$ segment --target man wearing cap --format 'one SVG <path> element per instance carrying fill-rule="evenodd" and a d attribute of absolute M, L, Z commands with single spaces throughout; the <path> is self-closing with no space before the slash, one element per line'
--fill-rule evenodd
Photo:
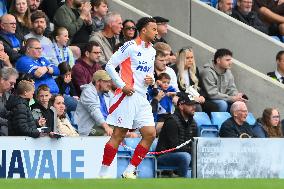
<path fill-rule="evenodd" d="M 108 136 L 112 135 L 113 129 L 106 123 L 104 114 L 108 114 L 107 104 L 104 100 L 104 94 L 109 92 L 111 88 L 111 79 L 107 72 L 103 70 L 99 70 L 94 73 L 93 78 L 91 83 L 80 86 L 82 91 L 75 113 L 74 118 L 75 122 L 78 126 L 78 131 L 81 136 L 88 136 L 90 133 L 93 126 L 97 126 L 94 129 L 96 130 L 95 135 L 108 135 Z"/>
<path fill-rule="evenodd" d="M 170 21 L 168 19 L 158 16 L 154 16 L 156 17 L 152 17 L 156 20 L 157 26 L 157 28 L 158 34 L 155 41 L 154 42 L 154 43 L 158 42 L 162 42 L 167 43 L 165 39 L 163 38 L 167 33 L 168 27 L 167 23 Z"/>
<path fill-rule="evenodd" d="M 177 147 L 179 145 L 197 136 L 197 126 L 193 118 L 195 111 L 195 105 L 197 102 L 190 98 L 189 94 L 186 93 L 179 97 L 176 111 L 165 121 L 158 139 L 158 143 L 155 151 L 161 151 Z M 181 177 L 190 177 L 189 171 L 189 167 L 191 159 L 191 144 L 183 146 L 183 147 L 172 152 L 160 155 L 157 158 L 158 165 L 173 166 L 178 166 L 178 175 Z"/>

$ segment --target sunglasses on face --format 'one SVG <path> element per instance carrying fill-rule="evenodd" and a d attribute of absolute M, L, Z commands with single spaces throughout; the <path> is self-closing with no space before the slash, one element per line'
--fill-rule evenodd
<path fill-rule="evenodd" d="M 128 30 L 136 30 L 136 27 L 134 26 L 130 27 L 126 27 L 123 29 Z"/>

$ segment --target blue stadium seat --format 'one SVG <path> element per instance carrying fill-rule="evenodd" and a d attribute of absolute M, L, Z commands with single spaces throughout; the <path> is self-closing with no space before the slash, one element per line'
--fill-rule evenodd
<path fill-rule="evenodd" d="M 198 129 L 198 136 L 203 137 L 218 137 L 218 126 L 212 124 L 210 119 L 207 113 L 203 112 L 195 112 L 194 117 L 195 122 L 197 123 Z"/>
<path fill-rule="evenodd" d="M 247 121 L 249 125 L 254 125 L 256 122 L 256 120 L 254 116 L 251 112 L 249 112 L 247 118 L 246 119 L 246 123 Z"/>
<path fill-rule="evenodd" d="M 218 130 L 220 130 L 220 128 L 223 122 L 227 120 L 227 119 L 231 117 L 230 113 L 226 112 L 211 112 L 211 120 L 213 125 L 218 125 Z"/>
<path fill-rule="evenodd" d="M 129 163 L 131 158 L 131 155 L 130 151 L 129 151 L 122 146 L 120 145 L 118 149 L 117 158 L 117 178 L 121 178 L 121 176 L 124 170 L 125 170 Z"/>

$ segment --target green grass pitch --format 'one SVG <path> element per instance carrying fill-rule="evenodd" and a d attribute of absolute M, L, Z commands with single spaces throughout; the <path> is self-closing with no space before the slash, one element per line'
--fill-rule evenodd
<path fill-rule="evenodd" d="M 67 180 L 63 179 L 0 179 L 0 188 L 3 189 L 184 189 L 188 188 L 193 189 L 256 189 L 284 189 L 284 179 L 185 179 L 179 178 L 175 179 L 165 178 L 163 179 L 138 179 L 134 180 L 116 179 L 111 179 L 107 180 L 101 179 L 87 179 L 83 180 L 79 179 L 78 180 L 74 179 Z"/>

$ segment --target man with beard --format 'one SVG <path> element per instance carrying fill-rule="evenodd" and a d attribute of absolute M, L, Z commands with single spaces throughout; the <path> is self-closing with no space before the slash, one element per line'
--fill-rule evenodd
<path fill-rule="evenodd" d="M 165 121 L 158 139 L 158 143 L 155 151 L 161 151 L 177 147 L 179 145 L 193 138 L 193 137 L 197 137 L 197 126 L 193 118 L 195 111 L 195 105 L 197 102 L 189 98 L 189 94 L 186 93 L 179 97 L 177 104 L 177 108 L 173 114 Z M 189 167 L 191 159 L 191 145 L 187 145 L 183 147 L 170 153 L 164 154 L 157 157 L 157 161 L 158 165 L 171 166 L 178 166 L 178 175 L 181 177 L 190 177 L 189 171 Z"/>
<path fill-rule="evenodd" d="M 233 0 L 218 0 L 217 9 L 222 12 L 223 12 L 228 15 L 231 15 L 232 13 L 232 12 L 234 5 Z"/>
<path fill-rule="evenodd" d="M 92 30 L 91 6 L 90 2 L 88 2 L 81 0 L 66 0 L 64 5 L 61 6 L 56 12 L 54 16 L 54 23 L 56 27 L 64 27 L 68 30 L 70 39 L 71 45 L 75 45 L 81 48 L 87 43 L 89 39 L 89 35 L 91 34 Z"/>
<path fill-rule="evenodd" d="M 43 49 L 42 52 L 42 56 L 46 58 L 48 60 L 53 63 L 54 63 L 58 62 L 54 59 L 56 57 L 52 56 L 50 52 L 53 52 L 53 45 L 50 39 L 44 36 L 44 32 L 46 28 L 47 18 L 47 17 L 43 11 L 38 10 L 31 15 L 32 29 L 30 33 L 26 35 L 25 34 L 25 39 L 34 38 L 38 39 L 40 42 Z"/>
<path fill-rule="evenodd" d="M 39 6 L 40 6 L 41 0 L 27 0 L 28 6 L 30 10 L 32 13 L 38 10 Z"/>

